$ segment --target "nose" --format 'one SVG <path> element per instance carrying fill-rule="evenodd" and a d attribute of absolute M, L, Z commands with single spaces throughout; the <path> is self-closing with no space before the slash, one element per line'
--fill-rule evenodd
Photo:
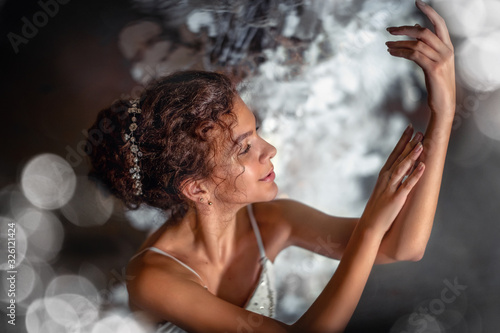
<path fill-rule="evenodd" d="M 263 164 L 264 163 L 271 159 L 276 155 L 277 151 L 277 149 L 272 145 L 267 142 L 268 141 L 262 140 L 264 144 L 264 148 L 263 148 L 260 160 Z"/>

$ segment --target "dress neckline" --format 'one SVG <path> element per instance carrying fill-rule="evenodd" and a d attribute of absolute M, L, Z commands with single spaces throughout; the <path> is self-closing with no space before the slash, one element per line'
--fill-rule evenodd
<path fill-rule="evenodd" d="M 259 278 L 255 287 L 250 295 L 247 299 L 245 303 L 244 308 L 246 308 L 256 293 L 264 277 L 266 270 L 266 263 L 269 262 L 272 266 L 272 262 L 268 258 L 265 253 L 264 247 L 259 228 L 254 215 L 253 210 L 252 204 L 247 205 L 247 210 L 254 234 L 256 238 L 259 250 L 261 256 L 259 261 L 261 265 L 260 269 Z M 198 273 L 192 268 L 174 256 L 156 247 L 152 246 L 143 249 L 133 256 L 130 260 L 131 261 L 143 253 L 149 250 L 168 257 L 176 261 L 196 275 L 204 285 L 203 287 L 208 291 L 208 288 L 204 281 Z"/>

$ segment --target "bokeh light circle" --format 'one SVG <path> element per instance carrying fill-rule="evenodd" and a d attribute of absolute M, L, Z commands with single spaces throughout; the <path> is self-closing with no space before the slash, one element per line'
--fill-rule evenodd
<path fill-rule="evenodd" d="M 64 230 L 62 224 L 59 220 L 53 213 L 32 208 L 26 210 L 23 215 L 18 218 L 19 225 L 22 225 L 28 235 L 28 246 L 29 246 L 27 254 L 32 260 L 37 260 L 48 261 L 55 258 L 61 249 L 64 237 Z"/>
<path fill-rule="evenodd" d="M 58 297 L 46 297 L 44 301 L 45 309 L 47 313 L 53 321 L 67 328 L 73 328 L 72 331 L 79 326 L 79 318 L 77 313 L 73 307 L 68 304 L 65 300 Z"/>
<path fill-rule="evenodd" d="M 74 172 L 70 165 L 64 159 L 59 156 L 54 154 L 47 153 L 35 156 L 27 162 L 23 170 L 21 178 L 21 184 L 22 190 L 27 199 L 34 205 L 40 208 L 47 209 L 55 209 L 59 208 L 68 202 L 71 198 L 75 190 L 76 184 L 76 177 Z"/>
<path fill-rule="evenodd" d="M 433 1 L 432 6 L 442 15 L 446 22 L 447 27 L 451 34 L 462 37 L 469 37 L 477 35 L 484 29 L 486 16 L 487 16 L 488 10 L 485 0 L 462 0 L 444 1 Z"/>
<path fill-rule="evenodd" d="M 80 295 L 72 294 L 62 294 L 57 297 L 66 301 L 67 304 L 73 308 L 78 315 L 78 319 L 80 326 L 84 327 L 93 323 L 96 321 L 99 315 L 98 306 L 88 298 Z"/>
<path fill-rule="evenodd" d="M 153 331 L 151 326 L 145 323 L 142 323 L 129 316 L 126 316 L 118 311 L 108 314 L 108 315 L 95 324 L 91 332 L 92 333 L 113 333 L 117 332 L 124 333 L 144 333 Z"/>
<path fill-rule="evenodd" d="M 69 329 L 74 332 L 82 329 L 95 322 L 98 317 L 98 309 L 91 301 L 81 295 L 73 294 L 60 294 L 60 295 L 45 298 L 45 305 L 47 313 L 53 321 Z"/>
<path fill-rule="evenodd" d="M 16 268 L 15 281 L 15 297 L 17 305 L 24 300 L 31 294 L 34 289 L 38 276 L 30 263 L 26 260 Z M 9 290 L 9 280 L 5 278 L 1 281 L 0 285 L 3 285 L 3 290 L 5 291 Z M 8 293 L 6 292 L 0 295 L 0 300 L 3 302 L 9 302 Z M 7 273 L 6 278 L 10 275 Z"/>
<path fill-rule="evenodd" d="M 457 72 L 462 84 L 474 91 L 491 91 L 500 88 L 500 67 L 497 62 L 500 56 L 500 45 L 498 42 L 500 39 L 500 30 L 489 33 L 485 33 L 479 36 L 469 38 L 463 42 L 456 52 L 458 60 Z"/>
<path fill-rule="evenodd" d="M 43 298 L 39 298 L 32 302 L 28 308 L 26 315 L 25 320 L 26 329 L 28 333 L 37 333 L 41 331 L 39 329 L 46 319 L 45 313 L 44 309 Z"/>
<path fill-rule="evenodd" d="M 34 207 L 33 206 L 26 197 L 25 197 L 20 188 L 20 185 L 16 184 L 11 184 L 4 187 L 0 190 L 0 215 L 5 215 L 12 216 L 13 219 L 17 219 L 23 213 L 25 209 Z"/>
<path fill-rule="evenodd" d="M 148 231 L 154 230 L 158 228 L 165 223 L 169 217 L 169 212 L 158 208 L 143 204 L 136 210 L 127 210 L 125 213 L 125 217 L 130 223 L 133 227 L 139 230 L 145 231 L 150 230 Z"/>
<path fill-rule="evenodd" d="M 53 308 L 57 306 L 62 306 L 61 301 L 50 298 L 39 298 L 32 302 L 28 308 L 25 319 L 26 331 L 29 333 L 63 333 L 72 332 L 77 333 L 81 331 L 78 328 L 65 326 L 54 320 L 48 312 L 48 308 Z"/>
<path fill-rule="evenodd" d="M 76 275 L 62 275 L 54 278 L 49 284 L 46 289 L 45 296 L 50 297 L 56 296 L 62 294 L 74 294 L 82 296 L 90 300 L 94 305 L 99 305 L 101 300 L 99 293 L 95 286 L 87 279 L 83 277 Z"/>
<path fill-rule="evenodd" d="M 47 285 L 53 278 L 55 274 L 52 267 L 47 263 L 43 261 L 32 262 L 27 259 L 23 262 L 23 265 L 27 264 L 33 269 L 34 275 L 32 282 L 34 283 L 33 287 L 30 293 L 21 301 L 17 301 L 17 312 L 21 315 L 25 315 L 31 303 L 35 300 L 41 298 L 45 297 L 45 290 Z"/>
<path fill-rule="evenodd" d="M 114 199 L 109 192 L 95 182 L 88 179 L 88 177 L 77 177 L 77 189 L 71 200 L 61 208 L 61 211 L 66 218 L 75 225 L 82 227 L 86 227 L 103 225 L 112 215 L 114 206 Z"/>

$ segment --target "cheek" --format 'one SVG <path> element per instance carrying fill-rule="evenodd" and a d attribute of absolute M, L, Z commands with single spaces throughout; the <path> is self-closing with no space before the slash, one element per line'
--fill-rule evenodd
<path fill-rule="evenodd" d="M 225 161 L 220 161 L 214 173 L 216 182 L 218 185 L 218 191 L 224 191 L 227 193 L 242 192 L 246 192 L 250 190 L 255 186 L 259 176 L 259 165 L 257 157 L 250 153 L 239 159 L 236 157 L 229 157 L 229 159 Z"/>
<path fill-rule="evenodd" d="M 232 183 L 236 188 L 240 190 L 243 190 L 248 187 L 251 170 L 248 165 L 242 164 L 238 164 L 233 167 L 231 174 L 232 182 Z"/>
<path fill-rule="evenodd" d="M 219 185 L 220 189 L 229 190 L 234 190 L 235 186 L 238 190 L 238 188 L 243 185 L 242 179 L 247 173 L 243 165 L 237 161 L 233 160 L 228 164 L 219 165 L 215 171 L 214 174 L 217 180 L 216 183 Z"/>
<path fill-rule="evenodd" d="M 251 189 L 255 185 L 255 181 L 257 176 L 255 169 L 251 163 L 242 161 L 233 165 L 230 170 L 227 174 L 229 180 L 228 185 L 237 190 L 238 191 L 246 191 Z"/>

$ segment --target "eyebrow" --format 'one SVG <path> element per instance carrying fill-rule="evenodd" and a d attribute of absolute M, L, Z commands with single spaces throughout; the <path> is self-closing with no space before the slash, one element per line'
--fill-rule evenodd
<path fill-rule="evenodd" d="M 250 131 L 249 131 L 238 136 L 235 141 L 236 143 L 237 144 L 238 144 L 243 140 L 249 136 L 253 134 L 253 130 L 252 130 Z"/>
<path fill-rule="evenodd" d="M 244 139 L 253 134 L 254 131 L 252 130 L 250 130 L 238 136 L 235 140 L 235 145 L 239 145 Z M 252 113 L 253 117 L 254 115 L 254 120 L 257 121 L 254 114 Z"/>

